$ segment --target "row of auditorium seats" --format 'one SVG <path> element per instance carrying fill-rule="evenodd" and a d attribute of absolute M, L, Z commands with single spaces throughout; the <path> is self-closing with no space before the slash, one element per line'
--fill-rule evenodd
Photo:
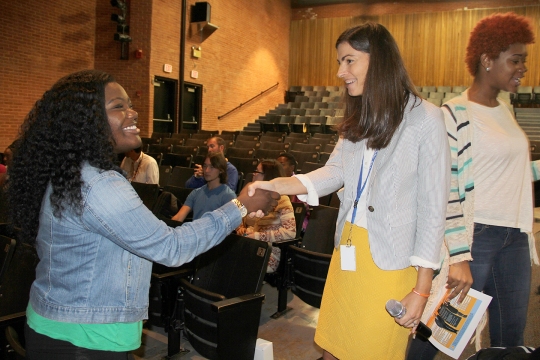
<path fill-rule="evenodd" d="M 208 358 L 228 358 L 232 354 L 238 358 L 252 359 L 264 295 L 259 294 L 263 279 L 272 282 L 278 292 L 278 306 L 273 318 L 277 318 L 287 311 L 287 294 L 289 289 L 308 305 L 319 307 L 333 247 L 333 236 L 338 210 L 335 201 L 334 206 L 322 205 L 311 209 L 310 220 L 302 237 L 270 244 L 232 234 L 219 246 L 198 257 L 185 268 L 169 268 L 154 264 L 150 294 L 149 322 L 154 326 L 165 327 L 169 339 L 168 356 L 173 356 L 179 352 L 180 337 L 184 336 L 198 353 Z M 282 251 L 280 266 L 276 272 L 267 277 L 265 273 L 268 260 L 266 256 L 273 246 L 278 246 Z M 297 203 L 293 206 L 299 234 L 306 211 L 303 203 Z M 242 346 L 231 345 L 231 338 L 222 334 L 234 331 L 234 342 L 241 342 Z M 142 199 L 147 197 L 142 193 L 147 184 L 140 184 L 135 186 Z M 159 216 L 158 209 L 148 200 L 147 205 Z M 180 223 L 164 219 L 169 225 L 177 227 Z M 167 186 L 163 191 L 178 191 Z M 154 191 L 154 203 L 160 203 Z M 176 192 L 178 198 L 183 196 Z M 256 254 L 259 259 L 254 260 Z"/>

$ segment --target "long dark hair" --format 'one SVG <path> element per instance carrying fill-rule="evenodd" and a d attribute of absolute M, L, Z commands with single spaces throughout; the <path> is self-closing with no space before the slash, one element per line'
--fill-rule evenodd
<path fill-rule="evenodd" d="M 211 152 L 213 153 L 208 153 L 207 158 L 209 159 L 212 166 L 220 171 L 219 177 L 220 181 L 220 184 L 226 184 L 228 179 L 227 168 L 227 161 L 224 156 L 221 152 Z"/>
<path fill-rule="evenodd" d="M 104 104 L 105 85 L 115 81 L 108 73 L 92 70 L 86 70 L 67 75 L 61 79 L 37 101 L 22 125 L 18 145 L 9 172 L 8 195 L 13 223 L 21 228 L 22 240 L 34 243 L 39 224 L 39 214 L 43 198 L 49 182 L 52 186 L 51 200 L 54 216 L 61 217 L 63 211 L 71 210 L 80 216 L 83 208 L 81 189 L 83 182 L 81 178 L 81 168 L 84 162 L 101 169 L 121 171 L 115 163 L 112 134 Z"/>
<path fill-rule="evenodd" d="M 336 41 L 336 48 L 343 43 L 347 43 L 356 50 L 369 54 L 370 58 L 362 95 L 353 97 L 345 91 L 344 98 L 345 106 L 343 122 L 337 125 L 339 134 L 350 141 L 356 142 L 367 138 L 369 148 L 380 149 L 386 147 L 403 119 L 403 115 L 410 96 L 419 96 L 406 70 L 397 45 L 393 37 L 385 27 L 379 24 L 369 22 L 362 25 L 351 28 L 342 33 Z"/>

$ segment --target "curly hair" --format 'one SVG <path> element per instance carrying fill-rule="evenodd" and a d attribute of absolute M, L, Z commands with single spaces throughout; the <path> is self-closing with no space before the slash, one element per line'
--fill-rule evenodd
<path fill-rule="evenodd" d="M 84 162 L 101 169 L 121 171 L 115 162 L 112 134 L 105 108 L 105 85 L 116 81 L 109 74 L 94 70 L 85 70 L 68 75 L 62 78 L 37 101 L 21 126 L 17 149 L 9 170 L 8 195 L 13 223 L 21 229 L 21 239 L 32 244 L 35 240 L 39 225 L 39 216 L 42 200 L 48 185 L 53 186 L 50 197 L 54 215 L 61 218 L 62 212 L 70 210 L 80 215 L 83 209 L 81 168 Z"/>
<path fill-rule="evenodd" d="M 403 119 L 404 112 L 410 96 L 416 96 L 419 100 L 419 95 L 406 70 L 396 42 L 388 30 L 381 24 L 367 22 L 367 23 L 348 29 L 341 34 L 335 44 L 336 49 L 341 43 L 347 43 L 356 50 L 369 54 L 370 58 L 362 96 L 350 96 L 346 91 L 344 95 L 345 108 L 343 121 L 337 125 L 338 133 L 346 139 L 356 142 L 367 138 L 369 148 L 380 149 L 386 147 Z"/>
<path fill-rule="evenodd" d="M 480 20 L 471 32 L 468 45 L 466 49 L 466 56 L 465 61 L 468 69 L 471 75 L 475 76 L 478 70 L 480 63 L 482 54 L 486 54 L 490 59 L 494 60 L 498 58 L 500 54 L 508 49 L 514 43 L 530 44 L 534 43 L 534 36 L 530 22 L 526 17 L 517 15 L 514 13 L 510 12 L 508 13 L 491 15 Z"/>

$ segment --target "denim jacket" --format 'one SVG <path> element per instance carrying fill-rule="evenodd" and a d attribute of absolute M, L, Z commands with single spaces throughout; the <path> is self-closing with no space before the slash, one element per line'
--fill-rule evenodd
<path fill-rule="evenodd" d="M 67 208 L 60 218 L 54 216 L 50 202 L 51 184 L 47 189 L 42 204 L 36 245 L 40 261 L 36 269 L 36 279 L 31 287 L 30 302 L 36 313 L 53 320 L 77 323 L 95 323 L 134 322 L 147 318 L 152 261 L 172 267 L 180 266 L 219 243 L 241 223 L 241 216 L 237 207 L 230 202 L 213 212 L 207 213 L 201 219 L 172 229 L 154 216 L 144 205 L 128 181 L 116 171 L 103 171 L 86 164 L 81 169 L 84 184 L 82 190 L 83 211 L 79 217 Z"/>

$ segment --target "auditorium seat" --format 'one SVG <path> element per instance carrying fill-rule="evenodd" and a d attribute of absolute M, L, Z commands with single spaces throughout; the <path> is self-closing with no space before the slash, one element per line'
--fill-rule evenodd
<path fill-rule="evenodd" d="M 233 147 L 238 148 L 243 148 L 256 149 L 260 147 L 260 142 L 257 140 L 238 140 L 234 143 Z"/>
<path fill-rule="evenodd" d="M 187 180 L 191 178 L 194 174 L 194 169 L 190 167 L 175 166 L 172 170 L 171 176 L 170 176 L 168 184 L 164 187 L 164 191 L 167 186 L 184 187 Z"/>
<path fill-rule="evenodd" d="M 271 249 L 270 243 L 232 234 L 221 243 L 198 257 L 195 263 L 195 273 L 187 280 L 182 278 L 180 288 L 183 299 L 183 310 L 184 330 L 189 342 L 200 355 L 210 359 L 254 359 L 255 349 L 262 306 L 265 295 L 260 293 Z"/>
<path fill-rule="evenodd" d="M 260 149 L 273 150 L 279 150 L 283 152 L 285 152 L 289 150 L 291 144 L 287 142 L 276 142 L 262 141 L 261 144 Z"/>
<path fill-rule="evenodd" d="M 452 88 L 452 92 L 455 93 L 461 94 L 461 93 L 467 89 L 467 86 L 453 86 Z"/>
<path fill-rule="evenodd" d="M 284 150 L 276 149 L 257 149 L 254 154 L 254 157 L 261 160 L 266 159 L 277 159 L 277 158 L 281 153 L 285 152 Z"/>
<path fill-rule="evenodd" d="M 171 152 L 172 146 L 171 144 L 150 144 L 148 148 L 148 153 L 160 153 L 164 154 L 169 153 Z"/>
<path fill-rule="evenodd" d="M 255 149 L 253 148 L 241 148 L 231 147 L 226 150 L 226 156 L 229 157 L 249 158 L 253 158 L 254 157 Z"/>
<path fill-rule="evenodd" d="M 256 141 L 256 143 L 259 139 L 259 134 L 255 135 L 237 135 L 235 142 L 242 141 Z"/>

